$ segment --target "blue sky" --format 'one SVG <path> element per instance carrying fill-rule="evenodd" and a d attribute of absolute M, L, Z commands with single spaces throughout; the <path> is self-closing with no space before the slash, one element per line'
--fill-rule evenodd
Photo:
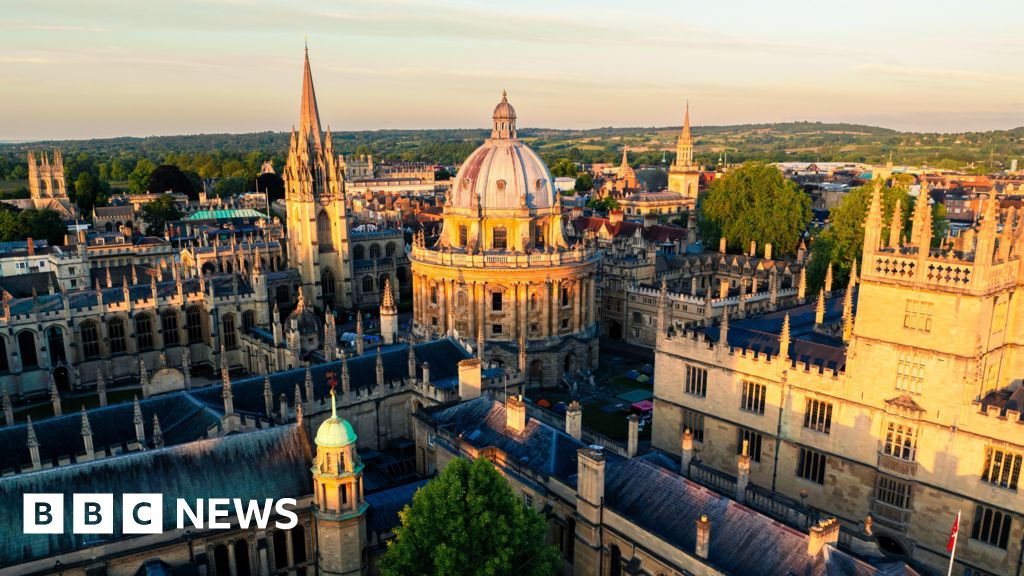
<path fill-rule="evenodd" d="M 570 127 L 678 125 L 685 100 L 689 99 L 695 125 L 806 120 L 859 122 L 901 129 L 940 131 L 1009 128 L 1024 124 L 1024 76 L 1019 73 L 1024 50 L 1021 7 L 1009 1 L 956 2 L 903 0 L 847 2 L 532 1 L 503 2 L 382 0 L 281 2 L 254 0 L 31 0 L 0 2 L 0 140 L 286 130 L 297 120 L 303 40 L 307 35 L 322 120 L 336 130 L 485 126 L 502 89 L 507 89 L 523 126 Z"/>

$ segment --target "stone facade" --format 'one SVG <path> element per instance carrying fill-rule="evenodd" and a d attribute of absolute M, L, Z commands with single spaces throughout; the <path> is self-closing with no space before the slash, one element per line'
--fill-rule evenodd
<path fill-rule="evenodd" d="M 669 178 L 668 187 L 669 191 L 678 193 L 695 205 L 696 199 L 699 191 L 700 175 L 700 167 L 693 162 L 693 148 L 694 144 L 690 126 L 689 107 L 687 103 L 682 132 L 677 142 L 677 153 L 676 158 L 669 170 Z"/>

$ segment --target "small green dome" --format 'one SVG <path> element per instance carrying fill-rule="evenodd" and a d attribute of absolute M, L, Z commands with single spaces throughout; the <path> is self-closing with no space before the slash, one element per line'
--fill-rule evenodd
<path fill-rule="evenodd" d="M 319 426 L 314 442 L 318 446 L 332 448 L 342 447 L 354 444 L 357 440 L 357 436 L 349 422 L 334 415 L 333 415 Z"/>

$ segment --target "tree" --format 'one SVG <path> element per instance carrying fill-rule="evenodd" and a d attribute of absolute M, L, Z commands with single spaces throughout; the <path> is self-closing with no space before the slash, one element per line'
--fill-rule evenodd
<path fill-rule="evenodd" d="M 149 174 L 147 185 L 147 190 L 152 193 L 158 194 L 170 191 L 188 195 L 189 199 L 194 201 L 198 201 L 198 193 L 191 178 L 179 168 L 173 165 L 164 164 L 157 167 Z"/>
<path fill-rule="evenodd" d="M 574 188 L 578 193 L 586 192 L 593 189 L 593 177 L 588 173 L 583 173 L 578 176 L 575 183 Z"/>
<path fill-rule="evenodd" d="M 728 249 L 743 252 L 755 240 L 760 248 L 771 242 L 775 254 L 790 254 L 795 252 L 811 218 L 810 198 L 773 166 L 761 163 L 746 163 L 713 183 L 710 189 L 700 195 L 700 229 L 706 245 L 717 246 L 720 237 L 726 237 Z"/>
<path fill-rule="evenodd" d="M 560 158 L 551 166 L 551 172 L 554 177 L 571 177 L 575 178 L 579 172 L 578 168 L 574 162 L 567 158 Z"/>
<path fill-rule="evenodd" d="M 283 199 L 285 195 L 284 184 L 283 179 L 275 173 L 266 173 L 257 177 L 256 182 L 257 191 L 268 195 L 269 201 L 273 202 L 279 199 Z"/>
<path fill-rule="evenodd" d="M 607 212 L 611 210 L 619 209 L 620 205 L 617 199 L 611 197 L 599 198 L 592 196 L 587 202 L 587 206 L 592 209 L 601 212 Z"/>
<path fill-rule="evenodd" d="M 129 194 L 144 194 L 148 191 L 149 178 L 151 174 L 157 167 L 150 159 L 143 158 L 138 161 L 133 170 L 128 174 L 129 190 Z"/>
<path fill-rule="evenodd" d="M 471 463 L 458 457 L 450 462 L 440 475 L 416 492 L 411 507 L 407 505 L 400 515 L 401 523 L 380 562 L 382 576 L 402 576 L 410 574 L 443 574 L 449 576 L 489 575 L 546 576 L 556 574 L 560 566 L 558 549 L 544 543 L 547 528 L 544 519 L 521 501 L 512 491 L 507 482 L 488 460 L 480 458 Z"/>
<path fill-rule="evenodd" d="M 163 233 L 166 223 L 173 221 L 180 220 L 183 216 L 171 194 L 164 194 L 158 198 L 143 204 L 141 210 L 141 217 L 146 226 L 146 233 L 149 235 L 159 235 Z"/>
<path fill-rule="evenodd" d="M 83 214 L 87 214 L 91 212 L 95 206 L 102 206 L 106 204 L 109 198 L 110 190 L 109 184 L 100 180 L 97 176 L 90 172 L 81 172 L 78 177 L 74 182 L 75 200 L 77 205 Z"/>
<path fill-rule="evenodd" d="M 25 210 L 7 209 L 0 209 L 0 241 L 11 241 L 24 240 L 30 237 L 34 239 L 46 239 L 50 245 L 63 245 L 67 229 L 57 212 L 50 210 Z"/>
<path fill-rule="evenodd" d="M 214 192 L 218 197 L 225 198 L 235 195 L 244 193 L 252 190 L 246 177 L 231 177 L 219 180 L 214 186 Z"/>

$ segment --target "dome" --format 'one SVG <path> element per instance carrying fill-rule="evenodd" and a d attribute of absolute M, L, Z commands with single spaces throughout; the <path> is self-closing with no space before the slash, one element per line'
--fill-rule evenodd
<path fill-rule="evenodd" d="M 504 94 L 502 100 L 494 110 L 492 135 L 463 162 L 452 185 L 450 206 L 454 208 L 477 209 L 477 202 L 482 209 L 550 208 L 557 203 L 553 179 L 545 164 L 537 154 L 516 137 L 515 124 L 516 117 L 514 109 Z"/>
<path fill-rule="evenodd" d="M 338 418 L 336 414 L 332 414 L 332 416 L 324 421 L 319 427 L 314 441 L 317 446 L 329 448 L 339 448 L 354 444 L 357 440 L 357 436 L 349 422 L 344 419 Z"/>

